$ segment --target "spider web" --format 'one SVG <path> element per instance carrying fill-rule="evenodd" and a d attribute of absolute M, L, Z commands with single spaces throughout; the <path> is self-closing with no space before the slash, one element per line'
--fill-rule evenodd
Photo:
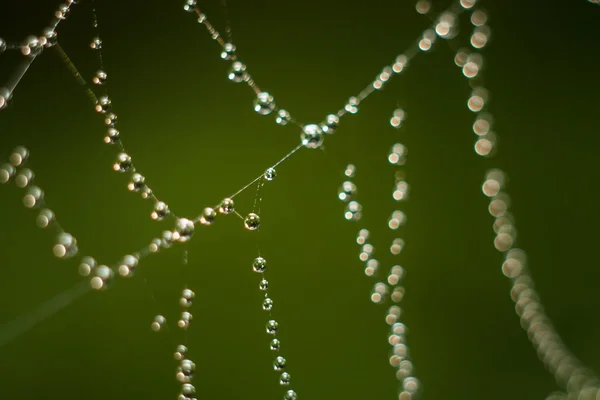
<path fill-rule="evenodd" d="M 240 229 L 239 220 L 224 218 L 206 230 L 198 230 L 189 249 L 186 281 L 197 293 L 190 347 L 199 368 L 195 384 L 208 394 L 239 398 L 240 392 L 281 394 L 267 374 L 271 361 L 262 329 L 265 317 L 249 262 L 256 256 L 256 241 L 268 260 L 283 342 L 299 396 L 338 394 L 341 385 L 354 396 L 386 397 L 394 392 L 393 372 L 387 364 L 386 325 L 365 298 L 372 285 L 357 266 L 353 232 L 341 218 L 342 207 L 334 197 L 347 161 L 358 164 L 357 183 L 367 225 L 383 225 L 393 204 L 389 195 L 394 172 L 385 163 L 385 153 L 399 135 L 387 125 L 392 111 L 400 104 L 409 114 L 405 140 L 411 151 L 409 177 L 413 191 L 406 211 L 413 229 L 405 257 L 410 276 L 405 313 L 411 331 L 410 346 L 428 397 L 447 392 L 441 386 L 456 385 L 462 398 L 505 396 L 531 398 L 552 388 L 511 313 L 504 280 L 493 265 L 500 265 L 497 253 L 482 254 L 478 249 L 489 249 L 491 240 L 473 232 L 490 232 L 488 217 L 479 212 L 485 205 L 477 192 L 486 164 L 472 155 L 471 118 L 463 105 L 469 89 L 451 63 L 452 51 L 440 44 L 432 54 L 416 58 L 407 77 L 365 102 L 357 116 L 348 116 L 334 137 L 327 137 L 324 153 L 303 151 L 278 168 L 278 177 L 262 189 L 262 227 L 256 238 Z M 128 20 L 135 10 L 105 5 L 105 27 L 122 27 L 106 34 L 107 71 L 112 57 L 111 96 L 119 106 L 123 134 L 138 165 L 157 192 L 171 194 L 168 204 L 188 216 L 242 186 L 298 143 L 299 132 L 252 115 L 251 97 L 227 81 L 215 47 L 191 21 L 186 28 L 179 8 L 141 7 L 147 17 Z M 143 260 L 137 280 L 118 282 L 109 292 L 86 296 L 4 348 L 14 372 L 6 371 L 7 391 L 26 398 L 45 392 L 62 393 L 68 385 L 79 396 L 127 396 L 140 391 L 174 393 L 175 383 L 147 384 L 147 376 L 169 379 L 175 366 L 167 361 L 174 348 L 169 338 L 149 334 L 148 322 L 162 307 L 166 315 L 176 316 L 176 298 L 182 287 L 181 249 Z M 59 218 L 77 236 L 82 251 L 111 261 L 145 244 L 165 227 L 147 219 L 148 204 L 124 190 L 125 181 L 108 170 L 115 154 L 100 143 L 104 134 L 82 93 L 54 55 L 43 54 L 18 88 L 21 93 L 3 114 L 3 150 L 22 142 L 31 149 L 33 168 Z M 376 69 L 405 48 L 430 21 L 414 15 L 411 4 L 378 9 L 341 12 L 333 2 L 317 11 L 309 4 L 267 19 L 275 4 L 259 3 L 248 6 L 231 7 L 236 44 L 257 80 L 301 120 L 319 122 L 325 110 L 335 111 Z M 553 235 L 538 237 L 547 217 L 528 227 L 520 223 L 531 215 L 540 215 L 540 198 L 548 211 L 558 202 L 543 191 L 559 178 L 544 181 L 532 168 L 531 151 L 555 143 L 564 149 L 577 143 L 538 119 L 547 106 L 538 105 L 536 118 L 513 114 L 526 103 L 506 94 L 504 102 L 491 81 L 489 87 L 500 105 L 493 114 L 506 125 L 500 134 L 511 154 L 493 163 L 509 171 L 516 205 L 535 197 L 517 225 L 529 254 L 537 255 L 541 265 L 557 265 L 562 296 L 541 292 L 548 309 L 566 309 L 564 324 L 572 323 L 575 304 L 587 319 L 597 303 L 576 295 L 587 282 L 561 274 L 563 263 L 577 269 L 577 257 L 571 252 L 560 261 L 543 262 L 548 240 L 568 241 L 563 232 L 572 228 L 552 219 Z M 30 250 L 51 247 L 51 239 L 26 224 L 33 216 L 18 208 L 19 194 L 6 189 L 6 242 L 7 299 L 12 299 L 6 321 L 77 282 L 74 267 L 52 260 L 50 250 L 35 257 Z M 95 59 L 88 53 L 76 51 L 86 24 L 73 15 L 61 29 L 61 44 L 84 73 L 88 56 L 91 74 Z M 507 33 L 506 45 L 488 63 L 491 76 L 495 65 L 527 68 L 526 57 L 512 47 L 520 35 Z M 307 14 L 336 26 L 325 31 L 304 29 L 303 41 L 289 23 Z M 440 367 L 458 364 L 490 367 L 490 376 L 473 385 L 469 374 Z M 579 116 L 569 127 L 594 127 L 583 103 L 576 108 L 563 105 L 563 114 Z M 535 32 L 545 32 L 558 15 L 538 10 L 539 26 L 524 17 Z M 527 374 L 513 374 L 503 393 L 489 390 L 514 368 L 514 356 Z M 588 326 L 565 338 L 575 352 L 595 328 Z M 583 149 L 576 148 L 571 172 L 590 168 Z M 494 343 L 502 343 L 514 332 L 509 358 L 497 355 Z M 551 270 L 536 273 L 536 282 L 554 292 Z M 524 91 L 526 81 L 509 73 L 513 87 Z M 577 353 L 593 368 L 593 354 L 585 358 L 592 341 Z M 355 35 L 347 33 L 361 21 L 373 21 Z M 578 44 L 568 36 L 561 38 L 575 55 Z M 501 22 L 508 12 L 491 9 L 491 17 Z M 86 377 L 72 364 L 89 366 L 93 373 Z M 91 394 L 88 387 L 106 381 L 106 388 Z M 577 192 L 573 179 L 562 178 L 563 186 Z M 61 346 L 35 344 L 52 336 Z M 548 92 L 543 84 L 528 92 L 540 96 Z M 158 17 L 178 21 L 176 25 L 157 24 Z M 495 361 L 480 360 L 482 346 Z M 179 60 L 150 55 L 183 54 Z M 494 46 L 501 46 L 502 31 L 498 28 Z M 289 42 L 296 43 L 295 52 L 283 52 Z M 58 362 L 60 353 L 69 353 L 68 363 Z M 252 204 L 254 191 L 239 202 Z M 439 258 L 422 255 L 433 251 L 445 255 Z M 567 248 L 585 249 L 579 240 Z M 223 85 L 210 83 L 220 73 Z M 34 381 L 39 389 L 24 390 Z M 551 158 L 538 155 L 540 165 Z M 413 19 L 399 28 L 398 20 Z M 549 133 L 541 144 L 539 132 Z"/>

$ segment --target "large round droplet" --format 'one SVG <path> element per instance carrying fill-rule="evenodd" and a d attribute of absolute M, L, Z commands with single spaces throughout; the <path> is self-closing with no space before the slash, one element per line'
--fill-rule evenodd
<path fill-rule="evenodd" d="M 218 209 L 220 214 L 229 214 L 234 212 L 235 211 L 233 199 L 227 198 L 225 198 L 220 204 Z"/>
<path fill-rule="evenodd" d="M 246 71 L 246 67 L 242 62 L 236 61 L 234 61 L 230 69 L 228 74 L 228 78 L 232 81 L 238 83 L 243 82 L 248 80 L 248 75 Z"/>
<path fill-rule="evenodd" d="M 319 148 L 322 144 L 324 139 L 323 132 L 319 126 L 315 124 L 305 125 L 301 134 L 301 141 L 304 146 L 308 148 L 313 148 L 311 149 Z"/>
<path fill-rule="evenodd" d="M 286 372 L 283 372 L 280 377 L 280 385 L 286 386 L 290 384 L 291 378 L 290 374 Z"/>
<path fill-rule="evenodd" d="M 273 364 L 274 368 L 274 370 L 279 371 L 285 369 L 286 365 L 286 360 L 284 357 L 278 356 L 275 360 Z"/>
<path fill-rule="evenodd" d="M 277 333 L 278 327 L 278 323 L 274 320 L 269 320 L 266 325 L 266 332 L 269 334 L 274 335 Z"/>
<path fill-rule="evenodd" d="M 268 290 L 268 288 L 269 284 L 267 280 L 264 279 L 260 281 L 259 285 L 259 289 L 264 291 Z"/>
<path fill-rule="evenodd" d="M 275 108 L 274 97 L 267 92 L 259 92 L 257 96 L 254 101 L 254 110 L 258 113 L 262 115 L 267 115 L 271 113 Z"/>
<path fill-rule="evenodd" d="M 114 277 L 114 273 L 112 269 L 105 265 L 99 265 L 93 270 L 94 276 L 91 278 L 90 283 L 91 287 L 96 290 L 105 290 L 112 281 L 113 277 Z"/>
<path fill-rule="evenodd" d="M 269 181 L 273 181 L 276 176 L 276 170 L 273 168 L 269 168 L 265 171 L 264 176 L 264 178 Z"/>
<path fill-rule="evenodd" d="M 339 124 L 339 118 L 336 114 L 331 114 L 326 117 L 325 121 L 321 124 L 321 127 L 322 131 L 328 134 L 333 134 L 336 130 Z"/>
<path fill-rule="evenodd" d="M 78 251 L 77 241 L 71 234 L 64 232 L 57 235 L 56 243 L 53 248 L 53 251 L 56 257 L 61 258 L 68 258 L 74 256 Z"/>
<path fill-rule="evenodd" d="M 254 271 L 259 273 L 263 273 L 266 269 L 267 265 L 267 263 L 265 259 L 261 257 L 258 257 L 253 261 L 252 266 Z"/>
<path fill-rule="evenodd" d="M 158 202 L 154 204 L 154 209 L 151 214 L 151 218 L 155 220 L 161 220 L 165 218 L 170 212 L 168 205 L 167 205 L 163 202 Z"/>
<path fill-rule="evenodd" d="M 280 341 L 277 339 L 273 339 L 270 343 L 270 350 L 275 351 L 279 351 L 280 349 Z"/>
<path fill-rule="evenodd" d="M 95 106 L 95 110 L 100 113 L 105 113 L 109 112 L 112 108 L 112 103 L 109 97 L 107 96 L 101 96 L 100 99 L 99 97 Z"/>
<path fill-rule="evenodd" d="M 273 307 L 273 300 L 269 298 L 266 298 L 263 302 L 262 306 L 264 311 L 271 311 Z"/>
<path fill-rule="evenodd" d="M 260 222 L 260 218 L 257 214 L 253 213 L 249 213 L 246 217 L 244 221 L 244 224 L 247 230 L 255 230 L 259 228 Z"/>
<path fill-rule="evenodd" d="M 184 218 L 179 218 L 176 223 L 175 232 L 176 234 L 174 238 L 178 241 L 184 243 L 189 241 L 193 235 L 195 229 L 194 224 L 191 220 Z"/>
<path fill-rule="evenodd" d="M 292 390 L 288 390 L 285 395 L 284 398 L 284 400 L 295 400 L 297 399 L 297 395 L 295 391 Z"/>
<path fill-rule="evenodd" d="M 132 164 L 132 160 L 130 156 L 125 153 L 121 153 L 117 155 L 117 160 L 113 166 L 113 169 L 118 172 L 125 172 L 129 170 L 131 168 Z"/>
<path fill-rule="evenodd" d="M 231 43 L 226 43 L 223 48 L 223 50 L 221 54 L 221 58 L 225 60 L 232 60 L 235 56 L 236 46 Z"/>
<path fill-rule="evenodd" d="M 105 84 L 107 79 L 107 73 L 101 70 L 98 70 L 92 79 L 92 82 L 96 85 L 101 86 Z"/>
<path fill-rule="evenodd" d="M 216 214 L 215 210 L 209 207 L 205 207 L 199 219 L 200 223 L 204 225 L 210 225 L 214 222 L 216 218 Z"/>

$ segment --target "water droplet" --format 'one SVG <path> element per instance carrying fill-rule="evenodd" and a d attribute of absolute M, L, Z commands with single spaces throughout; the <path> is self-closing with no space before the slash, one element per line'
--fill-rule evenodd
<path fill-rule="evenodd" d="M 218 209 L 220 214 L 229 214 L 234 212 L 235 211 L 233 199 L 227 198 L 225 198 L 220 204 Z"/>
<path fill-rule="evenodd" d="M 180 305 L 185 308 L 187 308 L 191 306 L 194 298 L 195 297 L 195 293 L 190 289 L 189 288 L 185 288 L 182 292 L 182 294 L 180 300 Z"/>
<path fill-rule="evenodd" d="M 94 276 L 91 278 L 90 283 L 91 287 L 96 290 L 102 290 L 106 289 L 111 282 L 114 276 L 114 273 L 112 269 L 105 265 L 100 265 L 93 269 Z"/>
<path fill-rule="evenodd" d="M 347 205 L 344 213 L 345 219 L 350 220 L 360 220 L 362 217 L 362 205 L 356 201 L 350 201 Z"/>
<path fill-rule="evenodd" d="M 273 168 L 269 168 L 265 171 L 264 176 L 264 178 L 269 181 L 272 181 L 276 176 L 276 170 Z"/>
<path fill-rule="evenodd" d="M 263 302 L 262 306 L 264 311 L 271 311 L 273 306 L 273 300 L 269 298 L 266 298 Z"/>
<path fill-rule="evenodd" d="M 262 115 L 267 115 L 271 113 L 275 108 L 274 97 L 267 92 L 259 92 L 257 96 L 254 101 L 254 110 L 258 113 Z"/>
<path fill-rule="evenodd" d="M 190 13 L 194 11 L 196 7 L 196 0 L 186 0 L 186 1 L 183 7 L 186 12 L 190 12 Z"/>
<path fill-rule="evenodd" d="M 32 208 L 38 206 L 43 199 L 44 193 L 39 187 L 35 186 L 29 186 L 25 195 L 24 194 L 23 203 L 27 208 Z"/>
<path fill-rule="evenodd" d="M 105 84 L 107 79 L 107 73 L 101 70 L 98 70 L 92 80 L 93 83 L 99 86 L 101 86 Z"/>
<path fill-rule="evenodd" d="M 259 285 L 259 289 L 264 291 L 268 290 L 268 287 L 269 285 L 267 280 L 264 279 L 260 281 Z"/>
<path fill-rule="evenodd" d="M 26 56 L 33 57 L 40 55 L 44 48 L 42 43 L 38 37 L 33 36 L 29 36 L 24 42 L 21 49 L 22 54 Z"/>
<path fill-rule="evenodd" d="M 87 256 L 83 257 L 79 265 L 78 269 L 81 276 L 89 276 L 97 265 L 96 260 L 91 257 Z"/>
<path fill-rule="evenodd" d="M 261 257 L 258 257 L 253 261 L 252 266 L 254 271 L 259 273 L 263 273 L 266 269 L 266 264 L 267 264 L 265 259 Z"/>
<path fill-rule="evenodd" d="M 116 126 L 118 118 L 114 113 L 107 113 L 104 122 L 106 126 L 112 127 Z"/>
<path fill-rule="evenodd" d="M 195 394 L 196 391 L 194 386 L 192 384 L 188 383 L 184 383 L 182 386 L 182 388 L 181 392 L 186 398 L 187 399 L 191 400 L 190 396 L 194 394 Z"/>
<path fill-rule="evenodd" d="M 248 75 L 246 71 L 246 67 L 242 62 L 236 61 L 234 62 L 233 62 L 228 74 L 228 78 L 232 81 L 238 83 L 243 82 L 248 80 Z"/>
<path fill-rule="evenodd" d="M 188 242 L 193 235 L 195 229 L 194 224 L 191 220 L 184 218 L 179 218 L 176 223 L 174 239 L 182 243 Z"/>
<path fill-rule="evenodd" d="M 287 110 L 281 109 L 277 112 L 276 123 L 280 125 L 285 125 L 291 120 L 291 116 L 289 112 Z"/>
<path fill-rule="evenodd" d="M 280 385 L 284 385 L 285 386 L 290 384 L 291 377 L 289 373 L 285 372 L 283 372 L 280 377 Z"/>
<path fill-rule="evenodd" d="M 321 146 L 324 140 L 323 132 L 319 126 L 315 124 L 309 124 L 304 127 L 301 136 L 301 142 L 305 147 L 313 149 L 318 148 Z"/>
<path fill-rule="evenodd" d="M 260 222 L 260 218 L 257 214 L 253 213 L 249 213 L 246 217 L 244 221 L 244 224 L 247 230 L 255 230 L 259 228 Z"/>
<path fill-rule="evenodd" d="M 186 346 L 184 345 L 178 345 L 174 354 L 174 356 L 175 360 L 180 361 L 184 359 L 186 354 L 188 350 Z"/>
<path fill-rule="evenodd" d="M 169 215 L 170 211 L 168 205 L 163 202 L 155 202 L 154 209 L 151 214 L 151 218 L 154 220 L 162 220 L 167 216 Z"/>
<path fill-rule="evenodd" d="M 11 165 L 15 167 L 19 167 L 23 165 L 28 159 L 30 154 L 28 149 L 22 146 L 19 146 L 14 149 L 9 157 L 9 161 Z"/>
<path fill-rule="evenodd" d="M 69 4 L 62 4 L 58 6 L 57 10 L 54 15 L 58 19 L 63 20 L 67 18 L 70 13 Z"/>
<path fill-rule="evenodd" d="M 288 390 L 285 395 L 284 398 L 284 400 L 295 400 L 297 399 L 297 395 L 295 391 L 293 390 Z"/>
<path fill-rule="evenodd" d="M 13 177 L 16 172 L 16 170 L 12 165 L 5 163 L 0 166 L 0 183 L 2 184 L 6 183 Z"/>
<path fill-rule="evenodd" d="M 114 144 L 120 140 L 120 132 L 117 130 L 113 128 L 109 128 L 107 134 L 104 138 L 104 142 L 107 144 Z"/>
<path fill-rule="evenodd" d="M 203 210 L 199 220 L 201 224 L 206 225 L 210 225 L 215 221 L 216 217 L 216 213 L 213 208 L 207 207 Z"/>
<path fill-rule="evenodd" d="M 119 153 L 121 154 L 118 154 L 116 163 L 113 165 L 113 169 L 117 172 L 125 172 L 129 170 L 131 168 L 132 164 L 132 160 L 130 156 L 128 154 L 124 153 Z"/>
<path fill-rule="evenodd" d="M 279 371 L 283 370 L 286 366 L 286 360 L 284 357 L 278 356 L 275 360 L 273 364 L 274 368 L 274 370 Z"/>
<path fill-rule="evenodd" d="M 329 114 L 325 119 L 325 120 L 320 126 L 321 130 L 325 133 L 329 134 L 333 134 L 337 129 L 339 125 L 339 118 L 337 115 L 333 114 Z"/>
<path fill-rule="evenodd" d="M 266 325 L 266 332 L 269 334 L 274 335 L 277 333 L 278 327 L 278 323 L 274 320 L 269 320 Z"/>
<path fill-rule="evenodd" d="M 77 241 L 71 234 L 64 232 L 57 235 L 56 243 L 53 248 L 53 251 L 56 257 L 61 258 L 68 258 L 74 256 L 78 251 Z"/>
<path fill-rule="evenodd" d="M 280 349 L 280 341 L 277 339 L 273 339 L 270 343 L 270 350 L 275 351 L 279 351 Z"/>
<path fill-rule="evenodd" d="M 98 37 L 94 37 L 91 42 L 90 45 L 91 48 L 95 50 L 99 50 L 102 49 L 102 40 Z"/>
<path fill-rule="evenodd" d="M 44 209 L 39 212 L 39 213 L 36 220 L 37 225 L 41 228 L 45 228 L 49 226 L 55 219 L 55 215 L 54 212 L 49 209 Z"/>
<path fill-rule="evenodd" d="M 235 56 L 236 46 L 231 43 L 226 43 L 223 50 L 221 54 L 221 58 L 225 60 L 232 60 Z"/>
<path fill-rule="evenodd" d="M 345 181 L 338 190 L 338 198 L 343 201 L 345 202 L 349 202 L 356 193 L 357 189 L 356 185 L 353 182 L 349 181 Z"/>
<path fill-rule="evenodd" d="M 112 108 L 112 102 L 108 96 L 101 96 L 97 101 L 95 107 L 96 112 L 105 114 L 105 113 L 109 112 Z"/>
<path fill-rule="evenodd" d="M 35 175 L 34 175 L 33 171 L 27 168 L 22 168 L 24 169 L 19 170 L 14 179 L 16 186 L 23 188 L 27 187 L 32 181 Z"/>

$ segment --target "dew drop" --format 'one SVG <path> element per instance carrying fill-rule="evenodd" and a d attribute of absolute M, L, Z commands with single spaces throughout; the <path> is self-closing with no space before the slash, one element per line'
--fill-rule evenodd
<path fill-rule="evenodd" d="M 279 371 L 285 369 L 286 365 L 286 360 L 284 357 L 278 356 L 275 360 L 273 364 L 274 368 L 274 370 Z"/>
<path fill-rule="evenodd" d="M 264 174 L 264 178 L 268 181 L 273 181 L 276 176 L 276 171 L 275 169 L 271 167 L 266 170 Z"/>
<path fill-rule="evenodd" d="M 274 320 L 269 320 L 266 325 L 266 332 L 269 334 L 274 335 L 277 333 L 278 327 L 278 323 Z"/>
<path fill-rule="evenodd" d="M 253 269 L 255 272 L 262 273 L 266 270 L 266 267 L 267 263 L 265 259 L 261 257 L 256 257 L 258 258 L 255 258 L 252 264 Z"/>
<path fill-rule="evenodd" d="M 246 217 L 244 221 L 244 224 L 247 230 L 255 230 L 259 228 L 260 222 L 260 218 L 257 214 L 253 213 L 249 213 Z"/>
<path fill-rule="evenodd" d="M 271 311 L 273 306 L 273 300 L 269 298 L 266 298 L 263 302 L 262 306 L 264 311 Z"/>

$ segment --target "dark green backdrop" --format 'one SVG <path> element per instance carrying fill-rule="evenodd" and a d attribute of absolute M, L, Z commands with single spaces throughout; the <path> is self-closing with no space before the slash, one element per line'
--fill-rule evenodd
<path fill-rule="evenodd" d="M 408 342 L 425 399 L 541 399 L 558 387 L 537 358 L 520 326 L 509 297 L 509 283 L 500 270 L 502 255 L 493 249 L 492 219 L 480 187 L 486 170 L 497 166 L 506 170 L 519 234 L 517 245 L 526 250 L 546 311 L 571 350 L 593 369 L 600 370 L 600 346 L 597 185 L 600 8 L 581 0 L 556 2 L 486 1 L 493 38 L 485 53 L 485 75 L 499 139 L 498 157 L 484 160 L 473 152 L 472 114 L 465 108 L 470 86 L 453 63 L 454 45 L 466 45 L 467 25 L 452 47 L 440 40 L 430 54 L 419 55 L 405 73 L 360 106 L 360 113 L 345 117 L 336 135 L 326 138 L 324 151 L 303 149 L 279 167 L 276 180 L 263 187 L 260 232 L 247 232 L 235 216 L 219 218 L 214 226 L 198 228 L 192 242 L 143 260 L 133 280 L 117 280 L 109 291 L 89 293 L 0 348 L 0 399 L 176 399 L 173 352 L 179 332 L 156 334 L 148 328 L 155 314 L 162 313 L 173 323 L 178 313 L 177 296 L 185 282 L 197 295 L 187 343 L 198 369 L 195 381 L 199 399 L 280 399 L 284 396 L 272 367 L 257 276 L 249 266 L 258 249 L 269 262 L 268 275 L 282 346 L 299 399 L 392 399 L 398 386 L 389 363 L 385 309 L 368 301 L 373 281 L 364 275 L 354 238 L 361 227 L 368 227 L 385 271 L 395 262 L 385 250 L 393 237 L 385 223 L 395 206 L 391 196 L 395 169 L 386 162 L 387 151 L 396 140 L 410 148 L 406 174 L 411 187 L 410 200 L 402 205 L 409 223 L 400 233 L 408 247 L 398 260 L 407 270 L 403 320 L 409 328 Z M 252 111 L 252 92 L 225 79 L 228 63 L 220 59 L 218 46 L 177 1 L 96 1 L 110 91 L 127 149 L 155 192 L 179 214 L 192 217 L 243 186 L 299 143 L 298 128 L 280 126 Z M 388 0 L 378 2 L 229 0 L 229 13 L 237 52 L 261 87 L 303 123 L 319 122 L 363 88 L 431 23 L 414 11 L 414 1 Z M 31 167 L 64 228 L 78 238 L 81 253 L 108 264 L 141 247 L 173 225 L 150 220 L 151 204 L 126 190 L 127 177 L 110 171 L 116 150 L 103 143 L 104 128 L 85 95 L 52 49 L 38 58 L 15 92 L 13 104 L 0 114 L 0 157 L 7 157 L 14 146 L 22 144 L 31 149 Z M 10 322 L 78 283 L 77 258 L 65 261 L 52 256 L 53 236 L 35 226 L 35 212 L 22 207 L 22 191 L 11 184 L 0 187 L 0 335 Z M 87 80 L 98 67 L 88 45 L 92 36 L 90 7 L 82 1 L 59 29 L 60 42 Z M 58 3 L 11 1 L 0 4 L 0 37 L 17 41 L 43 28 Z M 346 222 L 336 192 L 347 162 L 358 165 L 357 184 L 365 218 L 358 223 Z M 201 2 L 215 27 L 223 32 L 226 23 L 217 0 Z M 389 127 L 390 114 L 399 105 L 409 116 L 400 132 Z M 17 66 L 18 54 L 0 57 L 0 83 Z M 235 200 L 242 213 L 250 211 L 256 190 L 252 188 Z M 180 260 L 187 248 L 189 263 L 184 269 Z"/>

